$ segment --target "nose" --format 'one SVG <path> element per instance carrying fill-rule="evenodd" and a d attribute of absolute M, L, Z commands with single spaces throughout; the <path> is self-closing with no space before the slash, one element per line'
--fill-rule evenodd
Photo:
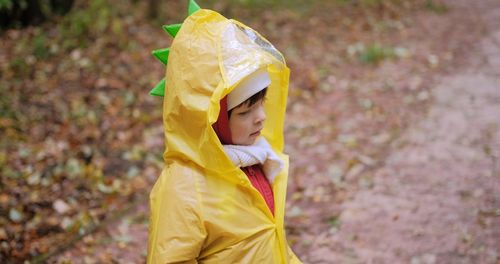
<path fill-rule="evenodd" d="M 255 123 L 261 123 L 265 121 L 266 117 L 266 115 L 265 110 L 263 105 L 260 105 L 257 110 L 256 113 Z"/>

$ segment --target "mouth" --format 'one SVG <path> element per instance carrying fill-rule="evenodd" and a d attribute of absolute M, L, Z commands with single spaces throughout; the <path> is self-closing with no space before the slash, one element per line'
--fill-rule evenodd
<path fill-rule="evenodd" d="M 259 130 L 251 134 L 249 135 L 253 137 L 255 136 L 259 136 L 261 132 L 261 130 Z"/>

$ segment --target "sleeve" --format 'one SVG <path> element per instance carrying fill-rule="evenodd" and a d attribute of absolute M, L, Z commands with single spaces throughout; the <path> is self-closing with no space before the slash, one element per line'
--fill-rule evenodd
<path fill-rule="evenodd" d="M 148 264 L 183 263 L 197 263 L 196 259 L 199 255 L 206 235 L 201 214 L 201 208 L 199 198 L 195 187 L 196 183 L 191 180 L 187 177 L 173 176 L 172 170 L 164 169 L 161 175 L 155 184 L 150 195 L 150 221 L 148 249 Z"/>

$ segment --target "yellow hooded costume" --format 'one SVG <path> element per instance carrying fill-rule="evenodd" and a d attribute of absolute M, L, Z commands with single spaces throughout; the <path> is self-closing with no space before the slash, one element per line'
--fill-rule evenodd
<path fill-rule="evenodd" d="M 164 91 L 163 117 L 166 145 L 164 156 L 165 166 L 150 194 L 150 205 L 151 209 L 148 254 L 148 263 L 254 263 L 259 264 L 300 263 L 285 241 L 284 214 L 288 172 L 288 157 L 282 153 L 284 145 L 283 130 L 289 78 L 289 70 L 282 55 L 266 40 L 256 32 L 235 20 L 230 20 L 211 10 L 190 8 L 190 15 L 182 25 L 174 25 L 174 39 L 171 48 L 157 51 L 168 56 L 168 61 L 165 81 L 160 82 Z M 262 67 L 266 68 L 271 78 L 265 103 L 267 118 L 262 134 L 285 164 L 284 168 L 276 177 L 272 185 L 275 202 L 275 216 L 270 212 L 262 196 L 252 185 L 243 171 L 234 165 L 225 153 L 222 145 L 212 127 L 219 114 L 221 100 L 246 76 Z"/>

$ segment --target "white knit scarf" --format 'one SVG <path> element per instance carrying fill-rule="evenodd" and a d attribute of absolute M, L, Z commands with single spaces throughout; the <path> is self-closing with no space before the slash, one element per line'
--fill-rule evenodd
<path fill-rule="evenodd" d="M 244 167 L 251 166 L 257 164 L 262 164 L 263 166 L 264 173 L 271 184 L 273 182 L 276 176 L 284 167 L 284 163 L 272 149 L 269 144 L 265 138 L 261 137 L 252 145 L 247 146 L 243 145 L 223 145 L 225 151 L 228 156 L 236 167 Z"/>

